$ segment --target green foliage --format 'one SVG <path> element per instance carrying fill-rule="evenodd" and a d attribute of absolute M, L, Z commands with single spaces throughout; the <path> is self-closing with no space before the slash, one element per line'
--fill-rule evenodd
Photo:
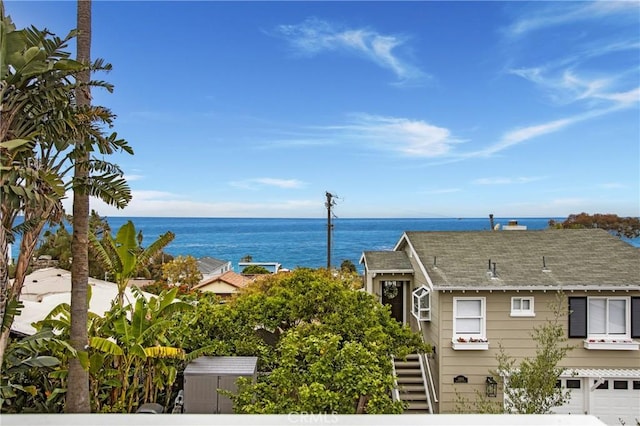
<path fill-rule="evenodd" d="M 389 310 L 370 295 L 353 289 L 354 277 L 321 270 L 300 269 L 287 274 L 266 276 L 237 296 L 223 303 L 214 295 L 207 293 L 199 295 L 196 303 L 190 304 L 176 299 L 178 287 L 147 300 L 138 289 L 132 288 L 135 298 L 130 306 L 115 305 L 101 317 L 90 313 L 88 325 L 89 335 L 88 358 L 84 361 L 89 372 L 92 412 L 133 412 L 143 402 L 158 402 L 166 407 L 171 404 L 175 380 L 188 361 L 202 355 L 238 355 L 258 357 L 261 376 L 257 383 L 244 382 L 232 397 L 239 413 L 286 413 L 291 411 L 355 413 L 358 402 L 364 400 L 366 413 L 401 413 L 402 405 L 392 400 L 390 394 L 393 384 L 391 354 L 400 357 L 408 353 L 427 349 L 418 336 L 392 318 Z M 30 375 L 13 375 L 12 385 L 25 387 L 28 392 L 13 391 L 23 399 L 10 398 L 12 406 L 4 411 L 62 411 L 65 396 L 67 367 L 72 352 L 44 343 L 38 356 L 57 358 L 61 363 L 49 366 L 45 364 L 49 358 L 41 358 L 41 367 L 29 366 Z M 61 304 L 36 326 L 40 330 L 56 333 L 58 339 L 68 339 L 70 327 L 69 304 Z M 30 395 L 32 384 L 38 389 L 37 398 Z"/>
<path fill-rule="evenodd" d="M 162 266 L 163 278 L 169 283 L 175 285 L 184 285 L 188 288 L 194 287 L 196 285 L 202 280 L 202 273 L 199 271 L 197 261 L 193 256 L 179 256 L 170 262 L 166 263 Z"/>
<path fill-rule="evenodd" d="M 35 256 L 38 257 L 45 255 L 51 256 L 51 258 L 58 261 L 58 267 L 63 269 L 70 270 L 72 257 L 71 252 L 71 236 L 64 224 L 60 224 L 55 232 L 48 230 L 44 232 L 43 237 L 44 239 L 39 248 L 35 252 Z"/>
<path fill-rule="evenodd" d="M 59 378 L 64 378 L 66 373 L 59 359 L 75 354 L 74 350 L 64 341 L 57 338 L 51 330 L 41 330 L 35 334 L 13 342 L 8 347 L 6 352 L 0 380 L 0 412 L 8 413 L 33 411 L 38 412 L 58 412 L 62 411 L 65 390 L 63 381 Z"/>
<path fill-rule="evenodd" d="M 116 304 L 102 317 L 90 313 L 88 326 L 89 336 L 88 358 L 84 361 L 90 377 L 92 411 L 107 412 L 132 412 L 141 404 L 147 402 L 160 402 L 168 406 L 172 387 L 176 379 L 178 370 L 188 357 L 180 345 L 180 338 L 175 327 L 171 327 L 172 320 L 177 314 L 192 311 L 194 306 L 176 299 L 177 290 L 166 292 L 147 300 L 141 291 L 133 288 L 135 299 L 132 304 L 122 307 Z M 70 327 L 70 305 L 61 304 L 35 326 L 41 330 L 54 330 L 62 338 L 68 338 Z M 61 368 L 52 379 L 63 392 L 65 388 L 66 368 L 69 361 L 69 354 L 62 354 L 59 358 L 61 362 Z M 40 412 L 42 408 L 26 402 L 20 409 L 30 409 Z M 51 345 L 46 345 L 43 354 L 51 353 Z"/>
<path fill-rule="evenodd" d="M 340 266 L 340 270 L 344 272 L 351 272 L 355 273 L 357 270 L 355 265 L 351 260 L 347 259 L 346 259 L 344 260 L 343 260 Z"/>
<path fill-rule="evenodd" d="M 614 214 L 596 214 L 590 215 L 584 212 L 579 214 L 571 214 L 564 222 L 557 222 L 553 220 L 549 220 L 549 227 L 553 228 L 568 229 L 595 228 L 604 229 L 613 233 L 619 237 L 634 238 L 640 237 L 640 218 L 636 217 L 620 217 Z"/>
<path fill-rule="evenodd" d="M 353 289 L 353 276 L 337 275 L 325 270 L 296 269 L 292 273 L 267 275 L 249 286 L 239 296 L 224 304 L 209 296 L 200 298 L 191 322 L 184 317 L 182 333 L 186 349 L 203 342 L 210 346 L 217 355 L 254 355 L 259 357 L 259 370 L 266 373 L 256 384 L 244 383 L 232 398 L 239 413 L 287 413 L 292 411 L 354 413 L 360 397 L 367 399 L 365 409 L 367 413 L 392 413 L 401 411 L 402 405 L 391 400 L 392 378 L 391 355 L 403 356 L 410 352 L 427 351 L 419 336 L 393 319 L 388 308 L 382 305 L 371 295 Z"/>
<path fill-rule="evenodd" d="M 258 265 L 251 265 L 244 267 L 241 273 L 243 274 L 252 275 L 270 274 L 271 272 L 266 268 L 262 266 Z"/>
<path fill-rule="evenodd" d="M 278 347 L 278 366 L 254 385 L 247 381 L 241 382 L 237 396 L 232 396 L 240 413 L 280 414 L 294 412 L 356 414 L 357 402 L 363 397 L 368 397 L 367 414 L 402 413 L 402 404 L 391 400 L 388 393 L 394 384 L 389 359 L 365 347 L 362 343 L 354 341 L 344 342 L 339 335 L 322 331 L 319 327 L 310 324 L 293 329 L 283 337 Z"/>
<path fill-rule="evenodd" d="M 147 248 L 140 247 L 136 230 L 132 221 L 127 221 L 117 232 L 115 239 L 107 232 L 100 241 L 93 232 L 88 235 L 91 246 L 95 251 L 99 260 L 107 270 L 111 272 L 118 287 L 117 303 L 122 304 L 123 295 L 130 279 L 135 277 L 139 269 L 150 263 L 152 259 L 160 254 L 163 248 L 173 240 L 176 235 L 169 231 L 161 235 Z"/>
<path fill-rule="evenodd" d="M 71 248 L 71 241 L 72 237 L 68 230 L 73 222 L 73 216 L 67 215 L 66 220 L 60 223 L 57 229 L 51 229 L 44 231 L 41 243 L 35 252 L 35 256 L 48 255 L 53 259 L 58 261 L 58 267 L 67 270 L 71 270 L 71 261 L 72 257 Z M 92 210 L 89 220 L 89 228 L 91 233 L 95 235 L 99 239 L 103 238 L 106 234 L 111 232 L 110 226 L 105 218 L 99 216 L 95 210 Z M 91 247 L 89 249 L 89 276 L 95 278 L 102 279 L 109 278 L 105 269 L 100 261 L 98 260 L 96 251 Z"/>

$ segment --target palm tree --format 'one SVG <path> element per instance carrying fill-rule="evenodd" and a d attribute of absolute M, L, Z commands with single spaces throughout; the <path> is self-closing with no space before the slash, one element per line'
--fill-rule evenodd
<path fill-rule="evenodd" d="M 80 357 L 88 357 L 86 349 L 88 338 L 87 322 L 88 318 L 88 300 L 87 296 L 88 280 L 88 260 L 89 194 L 86 190 L 89 178 L 89 145 L 86 140 L 78 140 L 74 149 L 76 153 L 76 160 L 74 164 L 73 209 L 72 264 L 71 273 L 72 279 L 71 304 L 71 324 L 70 339 L 72 347 L 77 351 L 79 357 L 71 359 L 69 365 L 68 388 L 65 410 L 69 413 L 90 413 L 89 373 L 81 364 Z M 77 60 L 82 63 L 90 64 L 91 32 L 91 0 L 77 0 L 77 27 L 78 31 L 77 46 Z M 90 106 L 91 102 L 90 85 L 90 73 L 89 70 L 77 74 L 78 85 L 75 92 L 77 109 L 81 110 Z"/>
<path fill-rule="evenodd" d="M 12 242 L 16 233 L 22 233 L 20 249 L 14 281 L 9 283 L 5 260 L 0 265 L 0 366 L 3 360 L 13 318 L 18 313 L 19 299 L 29 263 L 42 230 L 47 222 L 56 223 L 62 219 L 62 199 L 74 181 L 65 178 L 70 172 L 75 160 L 71 147 L 81 132 L 91 135 L 91 141 L 102 154 L 109 154 L 119 149 L 132 153 L 125 141 L 116 139 L 115 134 L 104 136 L 96 122 L 110 126 L 114 117 L 109 110 L 101 107 L 86 108 L 80 114 L 72 106 L 75 84 L 72 80 L 76 72 L 91 67 L 71 59 L 64 50 L 73 33 L 62 39 L 50 33 L 32 28 L 17 30 L 9 18 L 4 16 L 3 4 L 0 0 L 0 47 L 3 60 L 0 64 L 0 72 L 3 82 L 0 86 L 3 113 L 0 122 L 0 158 L 2 169 L 0 184 L 3 196 L 0 206 L 0 254 L 7 256 L 7 244 Z M 98 173 L 90 179 L 90 193 L 117 207 L 124 207 L 131 198 L 130 191 L 118 167 L 102 160 L 93 159 L 90 167 Z M 108 65 L 96 60 L 91 69 L 109 69 Z M 93 81 L 90 85 L 111 88 L 107 83 Z M 17 215 L 24 215 L 24 221 L 16 226 Z"/>
<path fill-rule="evenodd" d="M 113 274 L 118 290 L 117 303 L 122 307 L 124 292 L 130 279 L 135 277 L 136 273 L 150 262 L 174 239 L 175 235 L 169 231 L 159 236 L 157 240 L 143 250 L 139 245 L 138 236 L 133 221 L 129 221 L 118 229 L 115 239 L 108 233 L 103 236 L 102 240 L 98 240 L 96 236 L 90 233 L 89 237 L 91 245 L 97 254 L 99 260 L 107 270 Z"/>

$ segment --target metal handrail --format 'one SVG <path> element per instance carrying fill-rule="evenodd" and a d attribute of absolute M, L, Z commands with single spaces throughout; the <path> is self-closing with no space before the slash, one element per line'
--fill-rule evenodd
<path fill-rule="evenodd" d="M 417 353 L 423 382 L 425 391 L 425 394 L 427 401 L 429 409 L 429 412 L 433 414 L 433 408 L 430 394 L 426 376 L 424 363 L 425 361 L 423 358 L 421 353 Z"/>
<path fill-rule="evenodd" d="M 432 374 L 428 358 L 427 358 L 426 354 L 420 354 L 421 357 L 423 357 L 427 367 L 427 370 L 429 378 L 429 383 L 432 390 L 432 392 L 433 398 L 435 403 L 438 403 L 438 399 L 436 393 Z"/>

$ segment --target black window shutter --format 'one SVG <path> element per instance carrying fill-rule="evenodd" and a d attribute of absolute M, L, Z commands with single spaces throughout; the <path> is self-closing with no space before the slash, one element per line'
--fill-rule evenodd
<path fill-rule="evenodd" d="M 631 337 L 636 338 L 640 338 L 640 297 L 631 297 Z"/>
<path fill-rule="evenodd" d="M 587 338 L 587 297 L 568 297 L 569 307 L 569 322 L 568 333 L 570 338 Z"/>

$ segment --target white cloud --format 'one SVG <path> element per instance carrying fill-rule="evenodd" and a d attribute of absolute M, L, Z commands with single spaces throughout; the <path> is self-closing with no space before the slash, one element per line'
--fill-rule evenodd
<path fill-rule="evenodd" d="M 324 210 L 322 205 L 317 199 L 311 200 L 279 200 L 267 202 L 207 202 L 191 200 L 180 194 L 152 190 L 150 191 L 133 191 L 133 199 L 126 208 L 120 210 L 106 204 L 95 198 L 91 198 L 91 208 L 97 211 L 102 216 L 160 217 L 321 217 Z M 65 209 L 70 212 L 72 208 L 73 195 L 71 192 L 68 198 L 63 201 Z"/>
<path fill-rule="evenodd" d="M 344 139 L 360 140 L 365 145 L 372 145 L 380 149 L 392 151 L 408 156 L 417 157 L 438 157 L 447 155 L 454 144 L 461 142 L 453 137 L 448 129 L 430 124 L 421 120 L 413 120 L 405 118 L 378 116 L 374 115 L 360 114 L 355 116 L 353 122 L 338 128 Z"/>
<path fill-rule="evenodd" d="M 462 190 L 459 188 L 443 188 L 439 189 L 436 189 L 424 191 L 423 193 L 431 195 L 447 194 L 452 193 L 459 192 Z"/>
<path fill-rule="evenodd" d="M 609 183 L 603 183 L 598 185 L 599 188 L 608 189 L 619 189 L 627 187 L 624 184 L 615 182 L 611 182 Z"/>
<path fill-rule="evenodd" d="M 396 35 L 385 35 L 369 29 L 345 29 L 337 28 L 328 22 L 314 18 L 310 18 L 299 24 L 291 25 L 281 25 L 276 28 L 277 33 L 288 40 L 298 53 L 313 55 L 326 51 L 337 51 L 358 54 L 372 61 L 381 67 L 391 71 L 403 82 L 416 81 L 426 77 L 424 73 L 408 61 L 401 58 L 397 52 L 398 48 L 403 46 L 407 41 L 405 37 Z"/>
<path fill-rule="evenodd" d="M 465 157 L 488 156 L 499 152 L 513 146 L 543 135 L 559 131 L 581 119 L 579 116 L 551 121 L 546 123 L 524 127 L 507 132 L 498 142 L 482 150 L 463 155 Z"/>
<path fill-rule="evenodd" d="M 633 19 L 634 11 L 637 18 L 640 4 L 636 1 L 618 1 L 600 0 L 602 1 L 578 2 L 549 2 L 551 6 L 532 11 L 528 9 L 525 17 L 515 22 L 507 28 L 507 34 L 514 36 L 521 36 L 530 32 L 553 26 L 564 25 L 579 21 L 590 20 L 597 20 L 607 16 L 626 16 Z"/>
<path fill-rule="evenodd" d="M 125 174 L 124 177 L 125 178 L 127 182 L 131 182 L 140 180 L 144 179 L 144 176 L 139 174 Z"/>
<path fill-rule="evenodd" d="M 617 72 L 609 75 L 602 73 L 597 77 L 593 76 L 589 78 L 578 75 L 577 71 L 569 68 L 558 70 L 547 67 L 522 68 L 509 70 L 510 73 L 530 81 L 546 92 L 556 103 L 565 104 L 583 101 L 589 104 L 599 103 L 620 108 L 624 108 L 632 106 L 640 101 L 640 87 L 628 87 L 629 84 L 637 85 L 637 80 L 629 82 L 624 81 L 625 73 Z"/>
<path fill-rule="evenodd" d="M 607 108 L 593 110 L 567 117 L 539 124 L 524 127 L 510 131 L 504 134 L 499 141 L 481 150 L 462 154 L 458 156 L 461 159 L 484 156 L 490 156 L 511 147 L 538 137 L 564 130 L 566 128 L 577 123 L 615 112 L 628 106 L 627 104 L 620 104 Z M 637 98 L 632 102 L 638 103 Z"/>
<path fill-rule="evenodd" d="M 263 178 L 248 179 L 240 181 L 234 181 L 230 182 L 230 185 L 237 188 L 255 190 L 267 186 L 285 189 L 296 189 L 305 186 L 305 183 L 296 179 L 283 179 L 263 177 Z"/>
<path fill-rule="evenodd" d="M 520 184 L 524 184 L 545 179 L 542 177 L 514 177 L 516 178 L 508 177 L 492 177 L 490 178 L 480 178 L 473 181 L 472 183 L 478 185 L 501 185 Z"/>

